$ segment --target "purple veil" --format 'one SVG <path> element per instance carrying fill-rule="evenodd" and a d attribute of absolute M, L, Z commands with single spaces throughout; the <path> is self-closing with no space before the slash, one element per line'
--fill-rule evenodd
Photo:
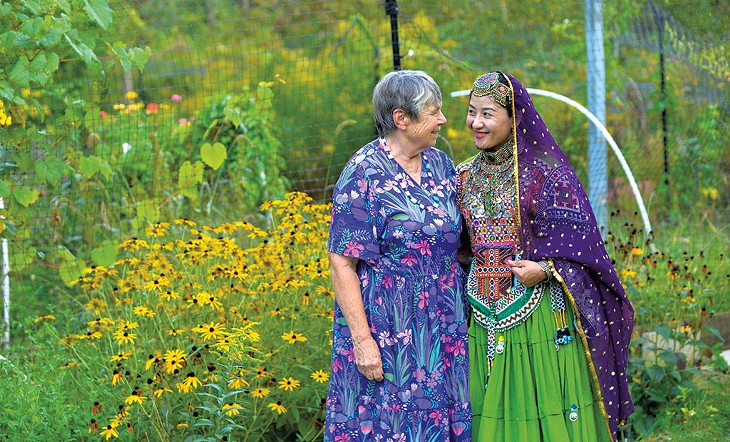
<path fill-rule="evenodd" d="M 535 261 L 551 259 L 570 302 L 578 313 L 577 327 L 583 332 L 581 337 L 592 377 L 602 403 L 602 412 L 606 418 L 611 435 L 616 441 L 618 426 L 624 424 L 634 409 L 627 383 L 628 348 L 633 328 L 634 311 L 607 253 L 588 197 L 568 160 L 555 141 L 535 108 L 526 88 L 513 76 L 505 74 L 511 84 L 513 92 L 513 122 L 515 126 L 515 160 L 519 206 L 518 223 L 523 258 Z"/>

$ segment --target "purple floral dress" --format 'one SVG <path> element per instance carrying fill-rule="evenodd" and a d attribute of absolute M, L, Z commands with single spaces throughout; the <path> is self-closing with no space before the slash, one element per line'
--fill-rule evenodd
<path fill-rule="evenodd" d="M 351 333 L 339 307 L 335 302 L 331 380 L 326 405 L 325 441 L 374 441 L 391 442 L 471 440 L 471 411 L 469 403 L 468 382 L 467 330 L 461 268 L 455 258 L 459 246 L 462 221 L 455 199 L 455 171 L 453 163 L 446 154 L 434 148 L 424 150 L 421 184 L 417 184 L 393 158 L 383 138 L 362 147 L 346 165 L 334 189 L 332 217 L 328 249 L 341 255 L 359 258 L 358 272 L 365 310 L 373 337 L 379 345 L 386 379 L 380 382 L 370 381 L 359 372 L 354 360 Z"/>

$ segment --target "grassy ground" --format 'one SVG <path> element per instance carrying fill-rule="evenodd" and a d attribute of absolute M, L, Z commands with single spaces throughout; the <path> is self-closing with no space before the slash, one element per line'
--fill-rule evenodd
<path fill-rule="evenodd" d="M 730 440 L 730 374 L 706 371 L 698 381 L 698 385 L 706 389 L 705 399 L 695 404 L 678 404 L 680 410 L 659 418 L 658 425 L 662 428 L 643 440 L 649 442 L 666 442 L 670 441 L 693 442 L 709 442 Z M 684 414 L 681 410 L 682 405 L 690 409 Z"/>

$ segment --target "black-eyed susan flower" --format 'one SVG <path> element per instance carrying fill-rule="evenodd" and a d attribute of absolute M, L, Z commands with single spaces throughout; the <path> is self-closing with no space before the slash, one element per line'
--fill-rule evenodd
<path fill-rule="evenodd" d="M 283 334 L 281 338 L 290 344 L 294 344 L 297 342 L 303 342 L 307 341 L 307 339 L 304 335 L 293 332 Z"/>
<path fill-rule="evenodd" d="M 250 387 L 250 384 L 242 377 L 236 377 L 234 378 L 229 380 L 228 384 L 230 388 L 235 389 L 241 389 Z"/>
<path fill-rule="evenodd" d="M 319 383 L 324 383 L 328 381 L 329 379 L 329 374 L 328 374 L 321 370 L 320 370 L 313 372 L 310 377 Z"/>
<path fill-rule="evenodd" d="M 222 410 L 227 416 L 231 416 L 240 414 L 240 411 L 242 408 L 240 404 L 231 402 L 223 405 Z"/>
<path fill-rule="evenodd" d="M 114 369 L 111 379 L 112 386 L 113 385 L 115 385 L 119 383 L 123 377 L 123 373 L 119 370 Z"/>
<path fill-rule="evenodd" d="M 173 336 L 177 336 L 185 332 L 187 330 L 183 328 L 184 329 L 170 329 L 167 331 L 168 335 Z"/>
<path fill-rule="evenodd" d="M 257 388 L 251 392 L 251 395 L 256 398 L 263 398 L 267 396 L 270 392 L 271 391 L 267 388 Z"/>
<path fill-rule="evenodd" d="M 225 327 L 223 324 L 215 322 L 211 322 L 206 324 L 202 324 L 194 328 L 193 331 L 199 333 L 204 340 L 214 340 L 221 336 L 225 333 Z"/>
<path fill-rule="evenodd" d="M 89 423 L 89 427 L 88 432 L 92 434 L 96 434 L 99 430 L 99 422 L 92 418 Z"/>
<path fill-rule="evenodd" d="M 167 393 L 171 393 L 173 392 L 171 389 L 167 388 L 160 388 L 153 391 L 153 395 L 157 398 L 160 398 L 163 394 Z"/>
<path fill-rule="evenodd" d="M 161 300 L 166 301 L 170 301 L 174 299 L 178 299 L 180 294 L 172 290 L 165 290 L 167 291 L 162 291 L 159 296 Z"/>
<path fill-rule="evenodd" d="M 111 361 L 114 362 L 126 360 L 131 356 L 132 352 L 130 351 L 121 351 L 111 357 Z"/>
<path fill-rule="evenodd" d="M 54 320 L 56 319 L 54 315 L 43 315 L 36 318 L 35 318 L 34 322 L 36 322 L 36 323 L 41 321 Z"/>
<path fill-rule="evenodd" d="M 202 385 L 202 383 L 196 376 L 194 372 L 190 372 L 182 382 L 176 384 L 178 391 L 182 393 L 187 393 L 198 387 Z"/>
<path fill-rule="evenodd" d="M 300 381 L 291 377 L 287 378 L 283 378 L 278 384 L 280 389 L 283 389 L 287 391 L 292 391 L 297 388 L 301 385 Z"/>
<path fill-rule="evenodd" d="M 146 398 L 145 397 L 141 395 L 141 390 L 137 389 L 134 389 L 131 394 L 125 398 L 125 403 L 128 405 L 138 404 L 142 404 L 143 402 Z"/>
<path fill-rule="evenodd" d="M 135 344 L 136 334 L 130 332 L 126 330 L 119 330 L 114 333 L 113 337 L 117 340 L 118 344 L 121 345 L 126 343 Z"/>
<path fill-rule="evenodd" d="M 101 436 L 108 440 L 112 437 L 118 438 L 119 436 L 118 432 L 116 429 L 117 425 L 111 423 L 104 427 L 100 433 Z"/>
<path fill-rule="evenodd" d="M 176 369 L 180 369 L 184 367 L 186 363 L 186 355 L 184 351 L 179 349 L 173 349 L 166 352 L 163 358 L 165 362 L 165 371 L 168 373 L 173 373 Z"/>
<path fill-rule="evenodd" d="M 282 405 L 281 401 L 277 401 L 276 403 L 269 403 L 268 406 L 272 411 L 276 411 L 279 415 L 286 413 L 286 408 Z"/>
<path fill-rule="evenodd" d="M 102 411 L 102 406 L 99 401 L 95 401 L 92 407 L 92 414 L 96 415 Z"/>

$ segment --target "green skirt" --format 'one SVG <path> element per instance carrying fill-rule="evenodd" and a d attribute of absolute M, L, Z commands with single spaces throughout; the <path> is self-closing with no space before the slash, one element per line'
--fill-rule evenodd
<path fill-rule="evenodd" d="M 573 341 L 556 349 L 554 338 L 556 327 L 549 298 L 544 298 L 536 311 L 524 322 L 504 332 L 495 334 L 495 343 L 501 335 L 504 339 L 504 352 L 495 356 L 489 377 L 487 353 L 487 330 L 472 319 L 469 331 L 470 371 L 470 390 L 473 418 L 473 440 L 481 442 L 511 441 L 612 441 L 591 377 L 581 339 L 573 333 Z M 572 309 L 566 312 L 569 326 L 574 324 Z"/>

